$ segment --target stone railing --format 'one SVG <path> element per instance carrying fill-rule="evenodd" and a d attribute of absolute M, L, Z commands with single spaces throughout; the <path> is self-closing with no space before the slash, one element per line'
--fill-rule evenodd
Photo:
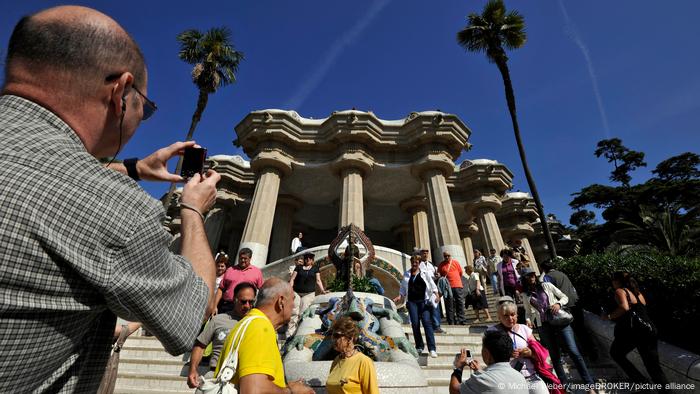
<path fill-rule="evenodd" d="M 700 393 L 700 355 L 685 350 L 659 340 L 658 345 L 659 358 L 661 366 L 671 384 L 686 385 L 680 391 L 672 390 L 676 392 L 693 393 Z M 614 323 L 603 320 L 588 311 L 584 311 L 584 323 L 598 347 L 600 356 L 604 359 L 610 360 L 609 349 L 614 337 Z M 642 361 L 639 352 L 635 350 L 628 354 L 628 359 L 634 364 L 636 368 L 648 377 Z M 691 331 L 681 335 L 696 335 Z"/>
<path fill-rule="evenodd" d="M 375 275 L 382 283 L 388 297 L 394 297 L 398 294 L 399 284 L 404 272 L 410 267 L 410 256 L 393 249 L 380 246 L 374 246 L 375 252 L 375 260 L 371 262 L 371 266 L 375 271 Z M 294 260 L 298 257 L 306 253 L 314 253 L 316 262 L 321 270 L 321 277 L 326 285 L 332 265 L 327 259 L 329 245 L 322 245 L 307 249 L 303 251 L 272 262 L 261 269 L 265 278 L 273 277 L 278 277 L 287 280 L 290 278 L 290 267 L 294 264 Z"/>

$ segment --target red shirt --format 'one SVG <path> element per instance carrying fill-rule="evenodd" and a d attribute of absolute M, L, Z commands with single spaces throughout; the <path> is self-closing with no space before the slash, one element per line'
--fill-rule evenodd
<path fill-rule="evenodd" d="M 439 266 L 438 271 L 441 276 L 447 277 L 450 287 L 455 288 L 463 288 L 461 279 L 463 271 L 458 261 L 454 259 L 452 259 L 448 261 L 443 261 Z"/>
<path fill-rule="evenodd" d="M 257 267 L 252 265 L 248 266 L 246 269 L 242 270 L 237 265 L 228 268 L 225 272 L 219 286 L 223 293 L 222 300 L 229 302 L 233 302 L 234 298 L 234 290 L 237 285 L 241 283 L 246 282 L 253 284 L 258 290 L 263 284 L 263 278 L 261 270 Z"/>

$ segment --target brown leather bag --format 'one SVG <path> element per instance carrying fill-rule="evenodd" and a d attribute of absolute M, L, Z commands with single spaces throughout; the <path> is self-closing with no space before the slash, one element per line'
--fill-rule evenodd
<path fill-rule="evenodd" d="M 119 337 L 113 346 L 113 351 L 106 367 L 105 372 L 98 388 L 97 394 L 110 394 L 114 393 L 117 376 L 121 347 L 122 348 L 125 341 L 130 334 L 128 325 L 122 325 L 122 329 Z"/>

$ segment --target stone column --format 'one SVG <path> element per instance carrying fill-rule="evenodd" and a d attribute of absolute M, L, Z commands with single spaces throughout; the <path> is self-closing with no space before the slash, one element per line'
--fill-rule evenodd
<path fill-rule="evenodd" d="M 339 223 L 339 228 L 351 224 L 355 225 L 362 230 L 364 230 L 363 184 L 363 175 L 361 169 L 354 167 L 342 169 L 341 174 L 342 182 L 340 202 Z"/>
<path fill-rule="evenodd" d="M 256 183 L 251 205 L 246 221 L 239 249 L 248 248 L 254 252 L 250 263 L 259 267 L 263 267 L 267 263 L 268 250 L 276 204 L 281 178 L 281 174 L 279 170 L 275 168 L 269 167 L 260 171 L 260 174 Z"/>
<path fill-rule="evenodd" d="M 301 202 L 292 196 L 279 196 L 273 222 L 271 242 L 270 245 L 270 262 L 272 262 L 290 255 L 291 253 L 290 247 L 293 236 L 292 232 L 294 211 L 301 207 Z"/>
<path fill-rule="evenodd" d="M 431 250 L 429 221 L 428 218 L 428 204 L 425 197 L 415 197 L 410 199 L 406 200 L 401 203 L 401 208 L 411 214 L 412 218 L 413 236 L 414 238 L 412 247 L 417 248 Z"/>
<path fill-rule="evenodd" d="M 434 261 L 442 261 L 442 252 L 449 251 L 453 259 L 456 259 L 462 265 L 466 263 L 466 259 L 459 235 L 458 229 L 451 201 L 448 190 L 444 171 L 438 168 L 430 168 L 422 172 L 421 177 L 424 183 L 425 192 L 427 197 L 430 213 L 430 223 L 436 238 L 435 240 L 438 250 L 433 250 L 433 257 Z M 450 168 L 454 169 L 452 163 Z"/>
<path fill-rule="evenodd" d="M 204 223 L 206 235 L 209 242 L 210 248 L 213 254 L 217 253 L 226 214 L 225 208 L 220 207 L 215 207 L 210 210 L 206 217 L 205 223 Z"/>
<path fill-rule="evenodd" d="M 465 255 L 466 260 L 468 265 L 473 266 L 474 256 L 474 248 L 472 240 L 472 236 L 478 232 L 478 228 L 475 223 L 471 222 L 460 226 L 460 232 L 462 235 L 462 245 L 464 249 Z"/>
<path fill-rule="evenodd" d="M 495 211 L 500 208 L 502 204 L 498 197 L 492 194 L 484 194 L 468 204 L 466 208 L 468 212 L 474 216 L 477 225 L 479 229 L 479 234 L 484 255 L 488 256 L 488 249 L 494 249 L 499 253 L 505 246 L 501 233 L 498 222 L 496 218 Z"/>
<path fill-rule="evenodd" d="M 484 251 L 488 257 L 488 250 L 495 249 L 499 253 L 505 246 L 495 214 L 493 209 L 489 208 L 476 209 L 476 218 L 478 227 L 481 231 L 480 234 L 482 238 L 482 244 Z"/>
<path fill-rule="evenodd" d="M 408 223 L 403 223 L 396 226 L 391 231 L 398 236 L 400 240 L 400 251 L 410 255 L 412 252 L 414 247 L 413 244 L 413 237 L 411 233 L 413 227 Z"/>

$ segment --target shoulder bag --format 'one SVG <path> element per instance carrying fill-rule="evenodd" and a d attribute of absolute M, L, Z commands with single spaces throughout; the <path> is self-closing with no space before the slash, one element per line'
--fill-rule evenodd
<path fill-rule="evenodd" d="M 248 327 L 252 321 L 263 317 L 259 316 L 251 316 L 246 319 L 240 325 L 235 333 L 230 345 L 229 351 L 226 358 L 223 362 L 217 377 L 211 379 L 201 378 L 203 381 L 201 385 L 195 390 L 195 394 L 236 394 L 238 391 L 231 382 L 237 370 L 238 358 L 238 349 Z"/>
<path fill-rule="evenodd" d="M 625 293 L 628 301 L 630 318 L 630 327 L 633 332 L 646 336 L 656 336 L 657 330 L 654 324 L 648 315 L 645 305 L 641 303 L 638 297 L 636 297 L 637 303 L 632 305 L 629 292 L 626 288 Z"/>

